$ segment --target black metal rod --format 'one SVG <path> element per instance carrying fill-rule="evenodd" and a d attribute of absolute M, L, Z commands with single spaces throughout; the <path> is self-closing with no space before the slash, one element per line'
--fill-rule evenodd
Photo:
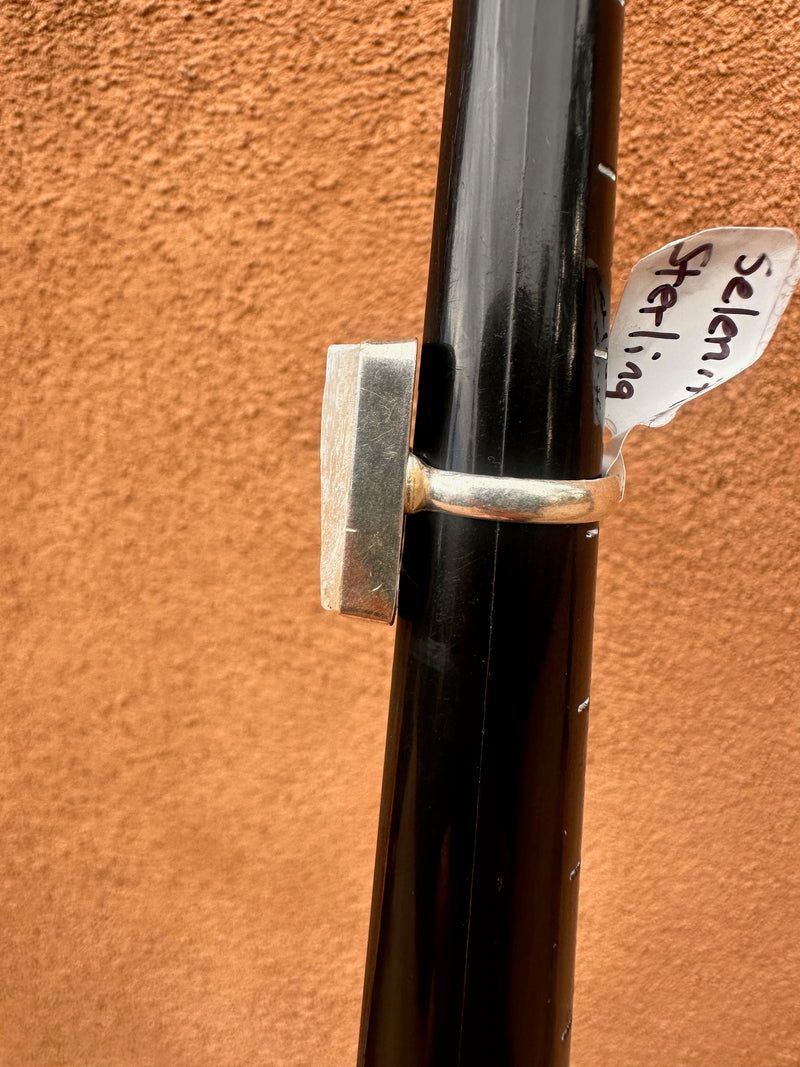
<path fill-rule="evenodd" d="M 568 1062 L 573 982 L 597 540 L 593 527 L 534 527 L 423 513 L 408 518 L 359 1054 L 362 1067 L 554 1067 Z M 595 353 L 607 334 L 622 27 L 620 0 L 456 0 L 453 17 L 414 449 L 428 464 L 448 470 L 522 477 L 583 478 L 600 474 L 605 364 Z"/>

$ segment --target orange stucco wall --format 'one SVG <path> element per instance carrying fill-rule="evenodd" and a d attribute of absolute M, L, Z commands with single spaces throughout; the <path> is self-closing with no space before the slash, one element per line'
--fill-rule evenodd
<path fill-rule="evenodd" d="M 393 635 L 387 630 L 322 614 L 318 606 L 318 423 L 327 343 L 418 333 L 422 316 L 447 43 L 448 0 L 153 0 L 8 0 L 0 13 L 2 180 L 0 203 L 2 648 L 0 1060 L 4 1066 L 335 1067 L 355 1059 Z M 800 1063 L 798 803 L 800 799 L 798 469 L 800 302 L 795 301 L 758 367 L 683 412 L 667 430 L 637 433 L 628 445 L 629 492 L 623 509 L 602 530 L 572 1067 L 754 1067 Z M 632 262 L 668 239 L 716 224 L 800 224 L 800 12 L 793 0 L 629 0 L 619 181 L 616 295 Z"/>

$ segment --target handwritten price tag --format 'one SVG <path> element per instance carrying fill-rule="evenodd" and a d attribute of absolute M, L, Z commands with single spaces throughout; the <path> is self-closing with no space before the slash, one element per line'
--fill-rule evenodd
<path fill-rule="evenodd" d="M 606 446 L 604 464 L 607 469 L 619 454 L 626 436 L 635 425 L 661 426 L 670 420 L 680 406 L 735 376 L 760 358 L 800 277 L 797 237 L 789 229 L 728 227 L 711 229 L 671 243 L 642 259 L 630 273 L 609 338 L 606 404 L 606 423 L 612 435 Z"/>

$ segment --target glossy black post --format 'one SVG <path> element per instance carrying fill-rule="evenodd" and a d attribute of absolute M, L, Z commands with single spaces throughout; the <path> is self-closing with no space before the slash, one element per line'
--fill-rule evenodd
<path fill-rule="evenodd" d="M 569 1053 L 596 559 L 596 527 L 534 527 L 422 513 L 408 518 L 359 1055 L 362 1067 L 552 1067 L 567 1063 Z M 426 462 L 444 469 L 520 477 L 583 478 L 600 474 L 605 365 L 601 355 L 607 332 L 622 28 L 620 0 L 455 0 L 414 449 Z"/>

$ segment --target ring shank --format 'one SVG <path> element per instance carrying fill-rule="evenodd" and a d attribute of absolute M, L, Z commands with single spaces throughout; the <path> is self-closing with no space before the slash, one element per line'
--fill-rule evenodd
<path fill-rule="evenodd" d="M 606 476 L 594 479 L 564 481 L 480 475 L 440 470 L 429 466 L 411 453 L 406 465 L 405 512 L 434 511 L 495 521 L 535 524 L 566 525 L 595 522 L 609 514 L 622 500 L 624 489 L 624 468 L 620 457 L 612 466 Z"/>

